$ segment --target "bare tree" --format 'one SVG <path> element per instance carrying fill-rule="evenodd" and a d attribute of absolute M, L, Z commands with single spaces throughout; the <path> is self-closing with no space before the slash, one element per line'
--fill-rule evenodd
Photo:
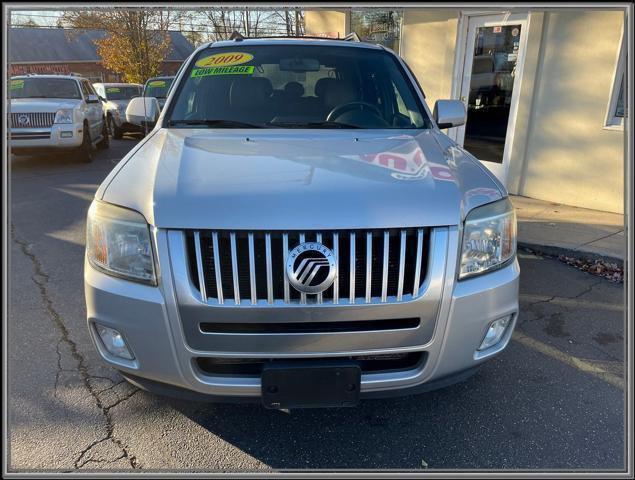
<path fill-rule="evenodd" d="M 284 12 L 284 16 L 286 31 L 288 36 L 291 36 L 292 33 L 291 18 L 289 14 L 289 10 L 285 8 Z"/>
<path fill-rule="evenodd" d="M 213 29 L 211 40 L 221 40 L 228 39 L 232 32 L 236 31 L 240 32 L 244 31 L 242 18 L 240 17 L 241 11 L 221 9 L 206 12 L 207 19 L 211 22 Z"/>
<path fill-rule="evenodd" d="M 276 10 L 251 8 L 231 9 L 223 8 L 205 12 L 206 17 L 212 25 L 213 31 L 211 40 L 217 40 L 228 39 L 235 30 L 245 36 L 274 36 L 278 35 L 299 36 L 304 35 L 304 12 L 298 8 L 287 8 Z"/>

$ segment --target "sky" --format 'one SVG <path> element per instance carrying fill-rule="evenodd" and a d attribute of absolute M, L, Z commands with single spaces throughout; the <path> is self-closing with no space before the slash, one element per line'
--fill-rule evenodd
<path fill-rule="evenodd" d="M 27 21 L 31 20 L 44 27 L 55 27 L 59 18 L 63 13 L 63 11 L 57 10 L 21 10 L 18 9 L 10 11 L 11 25 L 22 24 Z M 208 36 L 213 33 L 212 27 L 203 10 L 194 14 L 191 22 L 187 22 L 182 25 L 181 31 L 185 33 L 191 31 L 203 34 L 204 36 Z M 268 28 L 272 34 L 285 34 L 285 28 L 280 23 L 280 21 L 272 17 L 273 23 Z M 253 7 L 251 15 L 253 20 L 254 10 Z M 264 29 L 267 24 L 266 22 L 262 26 Z M 172 29 L 178 29 L 176 26 Z M 190 11 L 194 12 L 195 8 Z M 269 8 L 265 10 L 273 10 Z"/>
<path fill-rule="evenodd" d="M 58 18 L 62 12 L 58 11 L 46 10 L 30 11 L 20 10 L 15 11 L 11 11 L 11 19 L 12 23 L 17 20 L 22 21 L 26 21 L 31 19 L 37 23 L 43 25 L 55 26 Z"/>

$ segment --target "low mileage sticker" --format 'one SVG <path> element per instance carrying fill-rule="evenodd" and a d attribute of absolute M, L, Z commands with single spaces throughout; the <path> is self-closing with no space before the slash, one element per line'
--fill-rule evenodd
<path fill-rule="evenodd" d="M 216 75 L 224 75 L 247 74 L 253 74 L 254 70 L 254 66 L 237 65 L 239 66 L 236 66 L 208 67 L 204 68 L 193 69 L 191 76 L 193 78 L 195 78 Z"/>

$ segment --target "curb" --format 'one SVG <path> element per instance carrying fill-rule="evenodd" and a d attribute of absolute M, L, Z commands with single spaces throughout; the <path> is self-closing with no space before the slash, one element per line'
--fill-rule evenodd
<path fill-rule="evenodd" d="M 624 266 L 624 259 L 616 257 L 589 252 L 554 246 L 541 245 L 522 242 L 517 242 L 518 248 L 534 253 L 536 253 L 547 256 L 558 257 L 562 255 L 569 257 L 592 262 L 598 260 L 609 263 L 613 263 Z"/>

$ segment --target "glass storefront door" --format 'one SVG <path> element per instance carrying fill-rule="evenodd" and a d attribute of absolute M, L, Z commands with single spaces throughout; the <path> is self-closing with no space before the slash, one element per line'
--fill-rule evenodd
<path fill-rule="evenodd" d="M 467 43 L 461 91 L 461 99 L 466 103 L 467 115 L 466 125 L 457 132 L 457 141 L 487 166 L 501 181 L 505 183 L 516 110 L 526 32 L 526 14 L 501 14 L 495 15 L 471 17 L 468 22 Z"/>

